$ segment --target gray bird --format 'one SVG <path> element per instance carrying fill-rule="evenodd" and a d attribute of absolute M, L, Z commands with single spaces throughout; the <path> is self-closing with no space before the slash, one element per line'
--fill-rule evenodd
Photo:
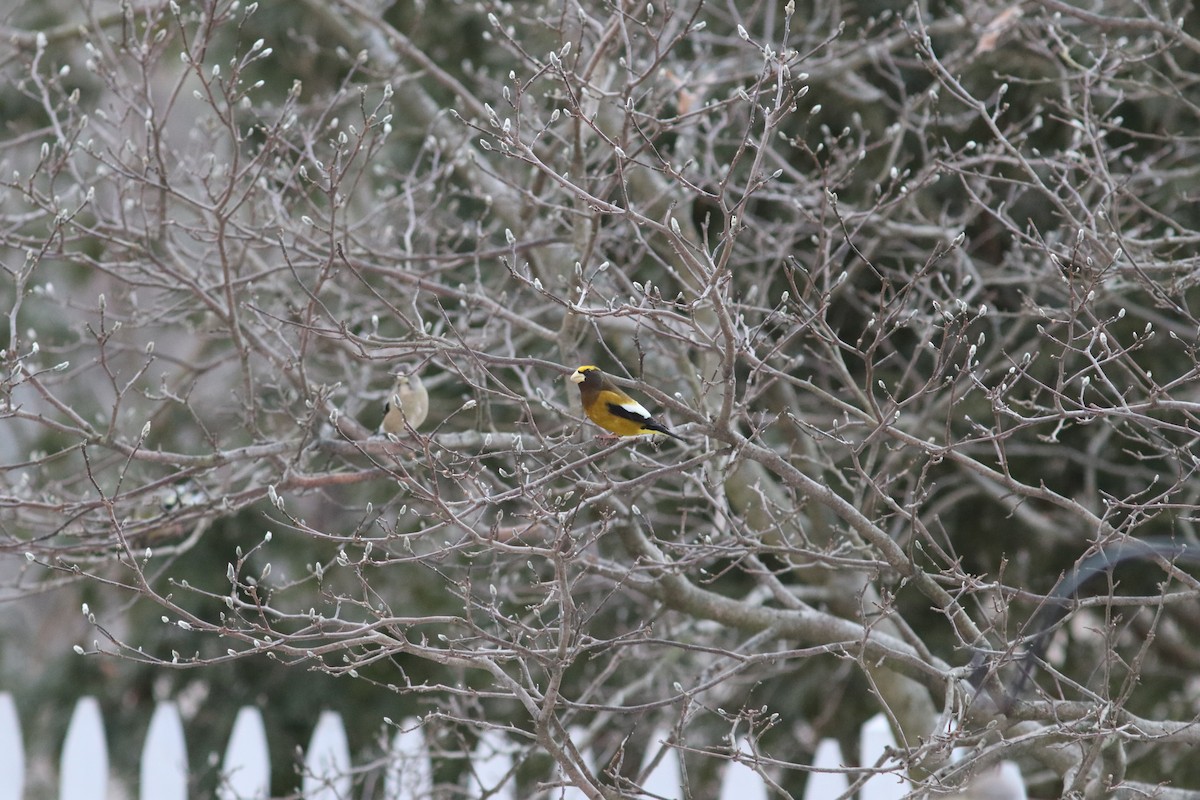
<path fill-rule="evenodd" d="M 428 414 L 429 404 L 427 392 L 419 377 L 414 373 L 402 371 L 396 374 L 396 381 L 384 405 L 384 416 L 380 427 L 381 433 L 402 435 L 409 427 L 416 429 L 424 422 Z"/>

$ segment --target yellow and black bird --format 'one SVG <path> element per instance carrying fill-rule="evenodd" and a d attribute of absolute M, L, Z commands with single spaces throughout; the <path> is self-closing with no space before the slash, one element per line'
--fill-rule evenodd
<path fill-rule="evenodd" d="M 635 436 L 649 434 L 664 434 L 680 441 L 686 441 L 655 420 L 645 408 L 616 385 L 595 365 L 579 366 L 569 379 L 579 385 L 583 408 L 587 416 L 596 424 L 619 437 Z"/>

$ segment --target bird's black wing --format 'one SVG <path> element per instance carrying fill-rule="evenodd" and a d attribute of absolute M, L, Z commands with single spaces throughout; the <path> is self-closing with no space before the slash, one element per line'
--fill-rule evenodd
<path fill-rule="evenodd" d="M 655 424 L 648 414 L 640 413 L 637 409 L 613 402 L 608 402 L 607 407 L 610 412 L 617 417 L 635 422 L 640 423 L 645 427 L 650 427 Z"/>

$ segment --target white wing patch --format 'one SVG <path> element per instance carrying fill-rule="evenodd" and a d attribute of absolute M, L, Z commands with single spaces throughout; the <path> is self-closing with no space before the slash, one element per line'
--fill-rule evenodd
<path fill-rule="evenodd" d="M 625 412 L 626 416 L 647 421 L 651 419 L 651 415 L 641 404 L 631 399 L 626 402 L 620 403 L 611 403 L 610 405 L 615 406 Z"/>

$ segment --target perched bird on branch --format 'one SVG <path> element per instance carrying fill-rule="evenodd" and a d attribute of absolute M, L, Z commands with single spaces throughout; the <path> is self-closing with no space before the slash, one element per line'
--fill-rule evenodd
<path fill-rule="evenodd" d="M 645 408 L 616 385 L 594 365 L 579 366 L 569 379 L 579 385 L 583 409 L 591 421 L 618 437 L 624 437 L 648 434 L 664 434 L 680 441 L 686 441 L 655 420 Z"/>
<path fill-rule="evenodd" d="M 410 428 L 415 430 L 424 422 L 428 414 L 429 406 L 428 394 L 418 375 L 403 369 L 396 373 L 395 383 L 384 405 L 384 414 L 380 429 L 382 433 L 402 435 Z"/>

